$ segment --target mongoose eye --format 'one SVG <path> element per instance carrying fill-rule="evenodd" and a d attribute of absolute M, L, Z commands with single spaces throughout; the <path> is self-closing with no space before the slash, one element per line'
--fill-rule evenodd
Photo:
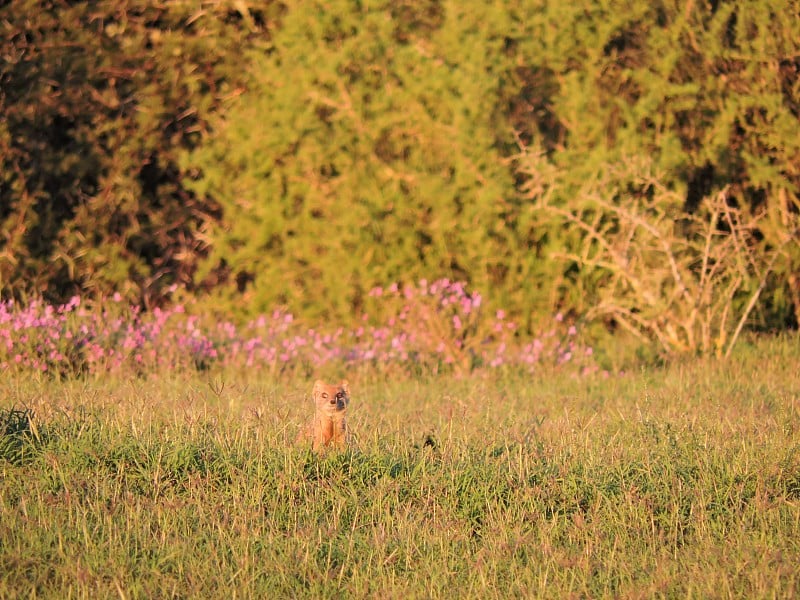
<path fill-rule="evenodd" d="M 327 392 L 323 392 L 322 394 L 322 398 L 326 399 L 328 398 L 328 394 Z"/>

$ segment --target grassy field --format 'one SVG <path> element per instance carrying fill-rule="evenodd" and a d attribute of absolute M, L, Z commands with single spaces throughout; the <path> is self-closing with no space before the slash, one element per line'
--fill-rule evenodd
<path fill-rule="evenodd" d="M 411 598 L 603 597 L 790 598 L 800 593 L 800 340 L 796 337 L 743 345 L 732 361 L 697 360 L 605 378 L 500 374 L 416 379 L 350 374 L 352 393 L 350 420 L 356 439 L 349 450 L 317 457 L 292 441 L 310 410 L 310 381 L 260 380 L 258 373 L 164 374 L 147 378 L 58 382 L 5 374 L 0 388 L 0 598 L 165 598 L 356 597 Z"/>

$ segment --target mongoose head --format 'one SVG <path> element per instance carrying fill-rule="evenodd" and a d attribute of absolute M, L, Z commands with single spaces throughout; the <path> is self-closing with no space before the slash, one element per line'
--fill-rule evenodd
<path fill-rule="evenodd" d="M 326 414 L 333 415 L 337 413 L 343 413 L 346 409 L 350 401 L 349 392 L 349 385 L 347 380 L 343 380 L 337 385 L 327 384 L 320 380 L 317 380 L 314 385 L 313 394 L 316 409 Z"/>

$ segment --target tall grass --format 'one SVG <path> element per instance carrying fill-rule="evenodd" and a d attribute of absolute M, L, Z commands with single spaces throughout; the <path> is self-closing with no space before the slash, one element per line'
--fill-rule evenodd
<path fill-rule="evenodd" d="M 732 361 L 697 360 L 610 378 L 531 375 L 497 369 L 460 377 L 391 378 L 361 372 L 354 378 L 350 418 L 355 440 L 348 450 L 318 456 L 291 442 L 311 408 L 309 382 L 300 380 L 194 373 L 56 381 L 46 377 L 11 375 L 0 382 L 0 597 L 103 598 L 416 597 L 796 597 L 800 591 L 800 349 L 797 337 L 742 345 Z"/>

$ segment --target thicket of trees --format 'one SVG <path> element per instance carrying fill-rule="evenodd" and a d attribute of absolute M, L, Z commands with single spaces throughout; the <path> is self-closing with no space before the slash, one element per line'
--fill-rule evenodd
<path fill-rule="evenodd" d="M 179 165 L 181 156 L 204 140 L 210 116 L 222 108 L 227 99 L 241 93 L 246 74 L 240 57 L 253 38 L 268 35 L 268 26 L 252 24 L 252 18 L 222 4 L 105 1 L 88 3 L 17 0 L 3 3 L 0 12 L 0 279 L 4 294 L 26 292 L 57 300 L 75 293 L 107 293 L 118 290 L 136 300 L 154 301 L 173 283 L 192 285 L 195 269 L 209 241 L 202 235 L 212 221 L 222 216 L 214 198 L 198 197 L 188 188 L 188 175 Z"/>
<path fill-rule="evenodd" d="M 0 222 L 0 282 L 4 294 L 41 293 L 54 300 L 69 294 L 121 292 L 146 302 L 159 301 L 175 282 L 233 313 L 254 313 L 283 302 L 299 315 L 349 321 L 374 285 L 444 276 L 464 280 L 484 294 L 490 307 L 503 307 L 529 325 L 558 310 L 601 319 L 608 327 L 624 327 L 671 350 L 726 351 L 744 325 L 775 329 L 796 326 L 800 307 L 800 6 L 797 2 L 631 2 L 592 0 L 581 5 L 545 1 L 482 3 L 428 0 L 385 2 L 252 3 L 241 1 L 192 3 L 125 2 L 67 3 L 18 2 L 0 7 Z"/>

